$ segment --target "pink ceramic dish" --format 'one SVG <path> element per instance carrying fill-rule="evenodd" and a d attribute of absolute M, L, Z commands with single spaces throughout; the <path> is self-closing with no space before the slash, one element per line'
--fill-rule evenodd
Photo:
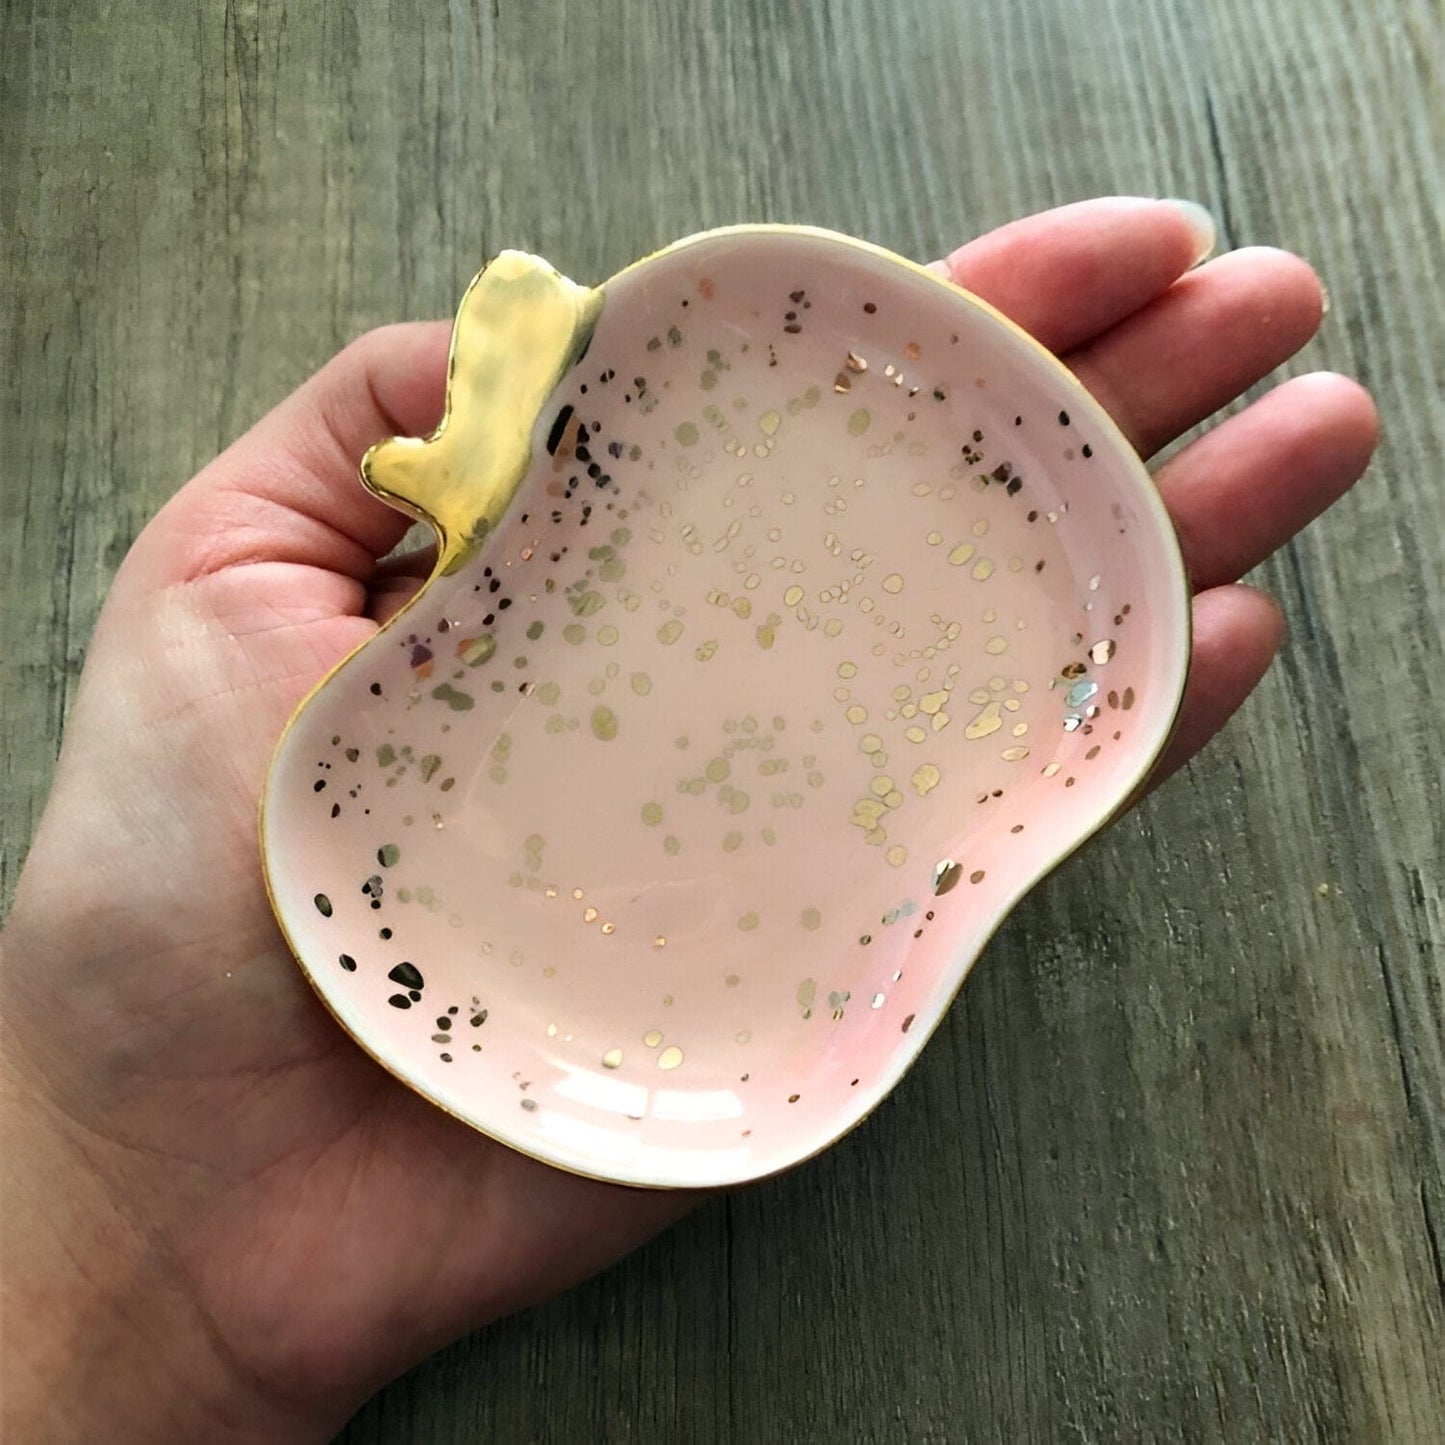
<path fill-rule="evenodd" d="M 872 1110 L 914 1060 L 986 941 L 1026 891 L 1135 795 L 1168 739 L 1182 695 L 1188 655 L 1188 591 L 1171 525 L 1146 471 L 1103 411 L 1053 357 L 978 300 L 896 256 L 831 232 L 743 226 L 691 237 L 586 290 L 534 258 L 505 252 L 471 286 L 455 324 L 447 419 L 431 439 L 383 442 L 362 465 L 368 486 L 437 526 L 442 560 L 417 601 L 328 677 L 297 712 L 278 749 L 264 799 L 266 873 L 280 924 L 314 987 L 360 1044 L 406 1083 L 493 1138 L 571 1171 L 642 1186 L 719 1186 L 769 1174 L 818 1152 Z"/>

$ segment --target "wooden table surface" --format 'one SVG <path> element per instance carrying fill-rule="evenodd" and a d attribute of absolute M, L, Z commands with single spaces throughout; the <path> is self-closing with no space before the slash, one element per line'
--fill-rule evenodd
<path fill-rule="evenodd" d="M 1294 370 L 1334 367 L 1361 377 L 1380 398 L 1386 441 L 1365 483 L 1258 575 L 1288 611 L 1292 640 L 1256 697 L 1208 754 L 1036 893 L 998 937 L 915 1071 L 873 1120 L 814 1165 L 714 1204 L 587 1287 L 442 1352 L 363 1408 L 346 1441 L 1158 1439 L 1439 1440 L 1445 1432 L 1445 1020 L 1442 1016 L 1445 471 L 1442 420 L 1439 14 L 1432 0 L 1027 0 L 842 0 L 838 3 L 454 0 L 450 4 L 9 0 L 0 34 L 0 194 L 3 198 L 3 400 L 0 888 L 8 899 L 36 821 L 99 602 L 129 540 L 179 483 L 359 330 L 389 319 L 449 315 L 468 278 L 496 248 L 529 247 L 589 280 L 684 232 L 739 219 L 805 219 L 925 257 L 1021 212 L 1105 192 L 1198 197 L 1221 218 L 1224 245 L 1273 242 L 1302 251 L 1327 280 L 1333 313 Z"/>

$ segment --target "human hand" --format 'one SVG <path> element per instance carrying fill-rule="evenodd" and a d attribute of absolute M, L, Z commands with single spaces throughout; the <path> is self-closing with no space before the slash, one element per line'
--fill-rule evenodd
<path fill-rule="evenodd" d="M 257 859 L 255 811 L 269 757 L 287 717 L 316 680 L 369 636 L 417 584 L 403 569 L 378 567 L 407 524 L 359 488 L 356 464 L 369 444 L 392 433 L 427 434 L 441 412 L 449 327 L 430 323 L 386 327 L 357 341 L 180 491 L 145 531 L 122 566 L 97 628 L 53 791 L 3 938 L 5 1253 L 8 1421 L 18 1438 L 92 1433 L 101 1420 L 108 1438 L 312 1438 L 333 1429 L 375 1387 L 449 1338 L 568 1286 L 636 1245 L 688 1208 L 690 1196 L 628 1190 L 559 1173 L 468 1131 L 378 1069 L 329 1019 L 292 963 L 267 904 Z M 1319 282 L 1300 260 L 1269 250 L 1240 251 L 1184 274 L 1209 241 L 1175 205 L 1118 200 L 1087 203 L 1024 220 L 967 245 L 940 266 L 1062 355 L 1146 457 L 1233 398 L 1308 341 L 1320 318 Z M 1196 587 L 1193 670 L 1180 726 L 1160 775 L 1200 748 L 1252 690 L 1281 641 L 1277 609 L 1236 580 L 1342 493 L 1362 471 L 1376 440 L 1373 404 L 1347 379 L 1317 375 L 1289 381 L 1173 458 L 1157 475 Z"/>

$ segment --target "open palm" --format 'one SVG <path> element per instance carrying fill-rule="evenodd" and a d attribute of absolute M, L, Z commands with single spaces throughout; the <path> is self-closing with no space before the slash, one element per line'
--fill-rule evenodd
<path fill-rule="evenodd" d="M 4 937 L 8 1149 L 34 1162 L 9 1177 L 6 1275 L 14 1307 L 53 1311 L 57 1290 L 76 1302 L 39 1344 L 77 1359 L 74 1331 L 115 1360 L 136 1333 L 180 1342 L 124 1377 L 99 1365 L 86 1403 L 152 1437 L 205 1419 L 216 1433 L 307 1437 L 337 1424 L 370 1390 L 452 1336 L 583 1278 L 657 1231 L 692 1201 L 580 1180 L 514 1154 L 444 1116 L 371 1063 L 329 1019 L 291 961 L 267 904 L 257 861 L 255 811 L 268 759 L 288 715 L 320 676 L 370 635 L 416 580 L 377 563 L 398 543 L 407 523 L 361 491 L 357 459 L 382 436 L 428 433 L 442 410 L 448 326 L 421 322 L 363 336 L 179 492 L 144 532 L 120 571 L 98 628 L 52 796 Z M 1236 396 L 1307 342 L 1321 318 L 1321 287 L 1306 264 L 1279 251 L 1243 250 L 1189 271 L 1208 241 L 1183 210 L 1167 203 L 1101 200 L 1035 216 L 966 245 L 941 266 L 1059 353 L 1147 457 Z M 1274 604 L 1235 581 L 1337 497 L 1362 472 L 1376 439 L 1373 404 L 1352 381 L 1320 374 L 1290 381 L 1181 452 L 1157 473 L 1196 589 L 1193 669 L 1182 722 L 1163 770 L 1183 762 L 1222 725 L 1262 676 L 1282 636 Z"/>

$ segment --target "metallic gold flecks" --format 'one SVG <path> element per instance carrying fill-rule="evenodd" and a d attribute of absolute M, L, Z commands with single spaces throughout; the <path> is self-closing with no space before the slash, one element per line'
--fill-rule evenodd
<path fill-rule="evenodd" d="M 815 931 L 821 926 L 821 912 L 815 907 L 808 907 L 803 910 L 800 917 L 800 921 L 803 928 L 810 931 Z"/>
<path fill-rule="evenodd" d="M 617 718 L 610 707 L 599 705 L 593 709 L 590 720 L 592 733 L 601 741 L 610 741 L 616 738 L 618 730 Z"/>
<path fill-rule="evenodd" d="M 661 1031 L 653 1029 L 647 1031 L 643 1036 L 643 1041 L 646 1047 L 651 1048 L 656 1048 L 662 1043 L 663 1035 Z"/>
<path fill-rule="evenodd" d="M 894 573 L 885 577 L 881 585 L 885 592 L 895 595 L 903 592 L 904 580 L 900 574 Z"/>
<path fill-rule="evenodd" d="M 663 624 L 658 630 L 657 635 L 658 641 L 666 645 L 676 642 L 683 632 L 683 624 L 674 618 Z"/>
<path fill-rule="evenodd" d="M 958 566 L 964 565 L 975 556 L 976 548 L 972 543 L 959 543 L 949 552 L 948 559 L 951 565 Z"/>
<path fill-rule="evenodd" d="M 937 896 L 942 896 L 952 890 L 962 878 L 962 865 L 951 859 L 945 859 L 935 866 L 932 883 L 932 891 Z"/>
<path fill-rule="evenodd" d="M 684 1059 L 683 1049 L 675 1045 L 670 1045 L 662 1051 L 658 1058 L 658 1067 L 665 1071 L 675 1070 L 683 1063 Z"/>
<path fill-rule="evenodd" d="M 737 923 L 738 929 L 745 932 L 755 931 L 759 924 L 759 917 L 756 911 L 750 910 L 738 918 Z"/>
<path fill-rule="evenodd" d="M 847 429 L 851 435 L 860 436 L 866 433 L 871 423 L 871 416 L 868 410 L 864 408 L 859 408 L 852 413 L 848 420 Z"/>
<path fill-rule="evenodd" d="M 618 1069 L 623 1062 L 623 1051 L 619 1048 L 612 1048 L 603 1054 L 601 1061 L 604 1067 L 608 1069 Z"/>
<path fill-rule="evenodd" d="M 660 804 L 655 802 L 648 802 L 641 808 L 641 819 L 645 826 L 652 827 L 657 826 L 663 819 L 663 810 Z"/>
<path fill-rule="evenodd" d="M 992 701 L 985 706 L 965 728 L 965 737 L 972 741 L 986 737 L 999 730 L 1003 725 L 1001 704 L 997 701 Z"/>
<path fill-rule="evenodd" d="M 927 762 L 914 771 L 911 780 L 913 786 L 919 797 L 924 796 L 941 782 L 941 772 L 936 765 Z"/>
<path fill-rule="evenodd" d="M 803 1013 L 804 1020 L 810 1018 L 816 995 L 816 981 L 809 977 L 801 982 L 796 993 L 796 1000 Z"/>
<path fill-rule="evenodd" d="M 1095 643 L 1090 650 L 1090 656 L 1094 663 L 1101 666 L 1109 662 L 1112 658 L 1116 649 L 1116 643 L 1111 639 L 1106 639 Z"/>

